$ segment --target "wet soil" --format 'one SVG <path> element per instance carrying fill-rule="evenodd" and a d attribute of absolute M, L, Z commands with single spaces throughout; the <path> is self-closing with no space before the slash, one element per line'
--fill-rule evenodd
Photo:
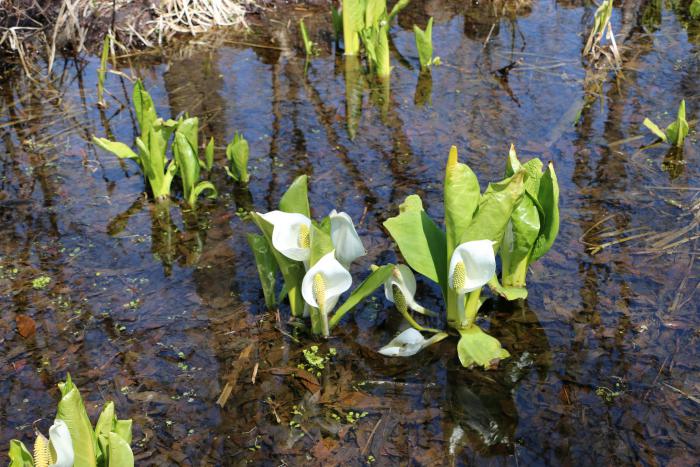
<path fill-rule="evenodd" d="M 96 57 L 64 60 L 54 68 L 54 81 L 39 83 L 9 72 L 1 78 L 0 117 L 0 447 L 13 438 L 32 440 L 34 421 L 50 422 L 59 396 L 56 384 L 70 371 L 93 417 L 106 400 L 115 400 L 120 418 L 133 418 L 136 465 L 610 465 L 695 465 L 699 456 L 700 350 L 699 280 L 700 145 L 694 127 L 682 152 L 657 145 L 641 124 L 646 116 L 664 126 L 672 121 L 679 101 L 685 97 L 689 120 L 697 119 L 700 106 L 700 37 L 685 13 L 648 2 L 613 12 L 625 60 L 621 76 L 587 70 L 580 56 L 594 9 L 570 2 L 545 2 L 496 8 L 491 3 L 415 1 L 392 28 L 392 73 L 390 86 L 381 86 L 352 69 L 331 44 L 330 21 L 316 9 L 297 8 L 323 52 L 306 66 L 290 17 L 260 25 L 246 36 L 222 34 L 146 56 L 121 57 L 119 71 L 142 77 L 162 115 L 199 115 L 203 136 L 217 139 L 217 167 L 211 177 L 222 193 L 218 200 L 203 200 L 196 213 L 177 200 L 157 207 L 146 199 L 138 167 L 97 150 L 89 141 L 93 133 L 132 142 L 135 129 L 128 79 L 112 74 L 107 76 L 108 109 L 96 108 Z M 561 187 L 561 233 L 552 250 L 529 272 L 529 300 L 512 304 L 490 299 L 479 320 L 513 355 L 495 371 L 461 369 L 451 338 L 409 359 L 388 359 L 375 352 L 395 334 L 400 322 L 380 292 L 345 319 L 328 342 L 319 342 L 288 321 L 288 309 L 266 312 L 246 234 L 255 230 L 242 213 L 271 210 L 294 177 L 308 173 L 314 216 L 321 217 L 334 208 L 351 214 L 370 254 L 352 267 L 358 281 L 372 264 L 396 261 L 395 249 L 380 226 L 409 194 L 419 192 L 430 215 L 440 220 L 442 175 L 448 149 L 453 143 L 483 182 L 500 178 L 511 142 L 524 160 L 536 156 L 555 164 Z M 236 186 L 225 175 L 223 146 L 240 130 L 251 144 L 251 182 L 247 190 Z M 435 15 L 434 44 L 444 64 L 421 76 L 411 28 Z M 298 370 L 305 350 L 316 343 L 323 354 L 336 350 L 319 375 Z M 419 300 L 429 308 L 440 308 L 439 289 L 419 280 Z M 223 406 L 216 404 L 223 392 L 230 394 Z"/>

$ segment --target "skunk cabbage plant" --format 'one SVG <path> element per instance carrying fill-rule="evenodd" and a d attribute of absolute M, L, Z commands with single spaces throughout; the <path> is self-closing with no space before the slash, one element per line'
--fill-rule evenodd
<path fill-rule="evenodd" d="M 244 184 L 248 183 L 250 179 L 248 172 L 249 148 L 248 142 L 241 133 L 236 132 L 232 141 L 226 148 L 226 156 L 228 161 L 228 165 L 225 169 L 228 175 L 237 182 Z"/>
<path fill-rule="evenodd" d="M 210 170 L 213 164 L 213 140 L 206 146 L 204 162 L 198 158 L 198 118 L 188 118 L 179 120 L 173 145 L 174 160 L 178 167 L 182 183 L 183 193 L 187 203 L 195 209 L 198 196 L 206 190 L 210 191 L 208 198 L 216 198 L 217 190 L 210 181 L 200 180 L 201 167 Z"/>
<path fill-rule="evenodd" d="M 433 18 L 431 17 L 428 22 L 425 30 L 421 30 L 416 24 L 413 27 L 415 38 L 416 46 L 422 71 L 426 71 L 433 65 L 439 65 L 440 61 L 439 57 L 433 58 L 432 28 L 433 24 Z"/>
<path fill-rule="evenodd" d="M 500 246 L 508 223 L 515 207 L 524 195 L 525 170 L 521 169 L 500 182 L 490 184 L 482 195 L 476 176 L 468 166 L 459 162 L 456 146 L 451 148 L 445 173 L 444 192 L 445 230 L 441 229 L 424 210 L 421 199 L 416 195 L 410 195 L 400 207 L 398 216 L 389 219 L 383 223 L 409 266 L 440 286 L 446 305 L 447 323 L 461 334 L 461 338 L 457 347 L 460 360 L 464 366 L 478 365 L 488 367 L 509 356 L 496 339 L 486 334 L 474 321 L 481 303 L 481 288 L 495 276 L 495 254 Z"/>
<path fill-rule="evenodd" d="M 501 285 L 494 276 L 490 284 L 492 290 L 510 300 L 527 297 L 526 276 L 529 266 L 548 252 L 557 237 L 559 229 L 559 190 L 557 178 L 551 161 L 542 173 L 543 164 L 537 157 L 522 164 L 518 161 L 514 146 L 511 146 L 506 166 L 505 176 L 509 177 L 522 170 L 525 172 L 525 194 L 516 205 L 507 226 L 499 252 L 502 262 L 502 270 Z"/>
<path fill-rule="evenodd" d="M 100 466 L 109 467 L 133 467 L 134 460 L 130 445 L 132 436 L 131 432 L 132 420 L 117 420 L 113 401 L 105 405 L 94 429 L 89 419 L 79 392 L 68 374 L 65 382 L 58 385 L 62 395 L 54 423 L 49 430 L 48 440 L 37 430 L 32 454 L 20 440 L 11 440 L 9 453 L 10 467 L 94 467 Z"/>
<path fill-rule="evenodd" d="M 304 175 L 297 178 L 282 197 L 277 210 L 266 213 L 250 213 L 262 235 L 251 234 L 248 239 L 253 250 L 267 306 L 273 308 L 284 298 L 288 298 L 292 316 L 300 318 L 309 313 L 312 333 L 328 337 L 332 329 L 346 313 L 383 284 L 392 273 L 393 264 L 374 269 L 365 280 L 353 290 L 344 302 L 336 308 L 342 294 L 351 289 L 352 279 L 349 269 L 351 263 L 366 253 L 350 217 L 346 213 L 333 211 L 319 222 L 312 220 L 308 199 L 308 178 Z M 276 281 L 278 270 L 284 280 L 280 294 L 276 296 Z"/>
<path fill-rule="evenodd" d="M 676 120 L 668 126 L 665 131 L 661 129 L 649 119 L 645 118 L 643 124 L 660 139 L 679 148 L 683 147 L 685 139 L 689 132 L 689 126 L 686 117 L 685 101 L 683 99 L 679 106 Z"/>
<path fill-rule="evenodd" d="M 154 104 L 151 97 L 142 85 L 141 81 L 137 81 L 134 86 L 132 99 L 141 135 L 136 138 L 137 154 L 129 146 L 121 142 L 114 142 L 104 138 L 93 137 L 93 142 L 98 146 L 112 153 L 121 159 L 133 159 L 139 166 L 155 199 L 160 201 L 169 197 L 171 184 L 177 170 L 177 165 L 166 157 L 168 144 L 172 134 L 177 126 L 177 122 L 169 119 L 165 120 L 157 116 Z"/>

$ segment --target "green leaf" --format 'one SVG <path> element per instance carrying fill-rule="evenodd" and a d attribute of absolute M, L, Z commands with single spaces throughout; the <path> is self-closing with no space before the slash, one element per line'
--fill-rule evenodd
<path fill-rule="evenodd" d="M 397 244 L 402 255 L 410 267 L 440 285 L 445 297 L 447 286 L 447 257 L 446 238 L 445 234 L 424 211 L 418 195 L 410 195 L 402 206 L 403 211 L 397 216 L 386 220 L 383 224 Z M 417 209 L 420 203 L 421 208 Z"/>
<path fill-rule="evenodd" d="M 477 177 L 467 165 L 458 162 L 458 154 L 456 146 L 451 147 L 445 172 L 444 189 L 444 203 L 447 246 L 446 250 L 448 261 L 457 245 L 467 229 L 479 204 L 480 196 L 480 189 Z"/>
<path fill-rule="evenodd" d="M 520 170 L 521 165 L 517 157 L 516 151 L 514 146 L 515 145 L 511 144 L 507 161 L 506 166 L 505 177 L 510 177 Z"/>
<path fill-rule="evenodd" d="M 295 179 L 280 200 L 279 205 L 280 210 L 290 213 L 299 213 L 304 215 L 309 218 L 311 217 L 308 199 L 308 179 L 307 175 L 301 175 Z"/>
<path fill-rule="evenodd" d="M 339 307 L 336 310 L 329 322 L 329 327 L 332 328 L 341 320 L 343 316 L 363 300 L 374 292 L 377 288 L 381 287 L 384 283 L 391 275 L 394 268 L 394 264 L 388 264 L 382 266 L 371 272 L 367 278 L 353 290 L 345 302 Z"/>
<path fill-rule="evenodd" d="M 364 29 L 364 0 L 342 0 L 342 15 L 344 46 L 344 51 L 345 55 L 358 55 L 360 51 L 359 31 Z"/>
<path fill-rule="evenodd" d="M 93 135 L 93 142 L 99 147 L 114 154 L 116 156 L 121 159 L 133 159 L 139 162 L 140 160 L 139 156 L 127 145 L 123 143 L 119 142 L 114 142 L 104 138 L 94 137 Z"/>
<path fill-rule="evenodd" d="M 195 186 L 199 179 L 200 172 L 200 168 L 196 153 L 187 138 L 185 133 L 181 132 L 179 127 L 175 135 L 175 140 L 173 146 L 174 157 L 177 164 L 182 182 L 183 192 L 185 198 L 192 206 L 192 196 Z"/>
<path fill-rule="evenodd" d="M 205 169 L 210 172 L 213 166 L 214 158 L 214 138 L 212 137 L 207 145 L 205 149 Z"/>
<path fill-rule="evenodd" d="M 679 107 L 676 121 L 671 124 L 667 127 L 666 132 L 669 142 L 680 148 L 684 146 L 684 141 L 689 131 L 689 127 L 686 119 L 685 102 L 683 99 Z"/>
<path fill-rule="evenodd" d="M 279 269 L 270 245 L 264 236 L 250 233 L 247 236 L 248 243 L 254 255 L 259 278 L 263 291 L 266 307 L 271 310 L 277 308 L 277 300 L 275 292 L 277 273 Z"/>
<path fill-rule="evenodd" d="M 108 434 L 109 460 L 108 467 L 134 467 L 134 459 L 133 454 L 128 442 L 116 433 L 112 432 Z"/>
<path fill-rule="evenodd" d="M 494 293 L 504 298 L 509 301 L 520 299 L 525 299 L 528 295 L 528 290 L 524 287 L 514 287 L 510 286 L 506 287 L 502 285 L 498 280 L 497 276 L 495 274 L 488 283 L 490 290 Z"/>
<path fill-rule="evenodd" d="M 459 330 L 461 337 L 457 345 L 458 355 L 461 363 L 463 367 L 480 366 L 487 369 L 497 365 L 499 361 L 509 357 L 509 352 L 501 346 L 500 342 L 495 338 L 485 333 L 482 329 L 475 325 Z"/>
<path fill-rule="evenodd" d="M 34 467 L 33 457 L 29 450 L 25 446 L 21 441 L 14 439 L 10 441 L 10 446 L 8 454 L 10 461 L 9 467 Z"/>
<path fill-rule="evenodd" d="M 77 388 L 73 383 L 68 374 L 65 382 L 58 384 L 62 397 L 58 405 L 56 418 L 64 421 L 68 427 L 72 440 L 75 458 L 74 467 L 91 467 L 96 466 L 96 461 L 98 453 L 98 447 L 96 438 L 79 392 Z"/>
<path fill-rule="evenodd" d="M 125 420 L 118 420 L 118 418 L 115 422 L 113 432 L 120 436 L 126 443 L 131 444 L 132 438 L 132 426 L 133 424 L 131 419 Z"/>
<path fill-rule="evenodd" d="M 386 0 L 369 0 L 365 2 L 364 23 L 365 27 L 371 27 L 377 25 L 380 21 L 386 14 L 387 9 L 386 4 Z"/>
<path fill-rule="evenodd" d="M 531 252 L 536 242 L 540 232 L 540 214 L 531 196 L 527 193 L 515 207 L 503 238 L 500 253 L 502 259 L 503 281 L 505 285 L 523 287 L 525 286 L 525 277 Z"/>
<path fill-rule="evenodd" d="M 146 135 L 157 118 L 155 107 L 151 97 L 142 84 L 141 80 L 137 80 L 134 86 L 132 97 L 133 104 L 139 125 L 141 135 Z"/>
<path fill-rule="evenodd" d="M 425 30 L 421 30 L 417 25 L 413 26 L 414 33 L 417 51 L 418 51 L 419 61 L 422 69 L 425 70 L 429 68 L 432 63 L 433 50 L 432 37 L 432 30 L 433 20 L 432 16 L 429 20 Z"/>
<path fill-rule="evenodd" d="M 538 198 L 544 213 L 544 219 L 541 224 L 540 233 L 534 246 L 531 258 L 530 263 L 534 262 L 547 253 L 553 244 L 559 232 L 559 188 L 556 174 L 552 163 L 550 162 L 547 167 L 546 171 L 542 177 L 540 183 Z"/>
<path fill-rule="evenodd" d="M 655 124 L 649 119 L 645 118 L 643 122 L 644 127 L 645 126 L 660 139 L 665 142 L 667 141 L 667 136 L 665 132 L 663 131 Z"/>
<path fill-rule="evenodd" d="M 307 58 L 316 55 L 314 42 L 310 40 L 303 19 L 300 19 L 299 23 L 299 27 L 304 47 Z"/>
<path fill-rule="evenodd" d="M 187 118 L 183 120 L 178 124 L 176 132 L 181 134 L 185 136 L 189 144 L 193 150 L 196 159 L 198 156 L 198 118 L 193 117 L 191 118 Z"/>
<path fill-rule="evenodd" d="M 102 435 L 106 435 L 113 430 L 116 418 L 115 411 L 114 402 L 110 401 L 103 407 L 102 413 L 101 412 L 94 430 L 97 436 Z"/>
<path fill-rule="evenodd" d="M 309 267 L 313 266 L 319 260 L 328 253 L 334 250 L 330 234 L 329 232 L 324 230 L 316 225 L 312 223 L 310 231 L 310 250 Z"/>
<path fill-rule="evenodd" d="M 235 132 L 233 141 L 227 146 L 226 155 L 230 166 L 230 170 L 227 166 L 226 170 L 230 177 L 239 182 L 244 183 L 248 183 L 249 179 L 247 168 L 249 156 L 249 146 L 247 141 L 240 133 Z"/>
<path fill-rule="evenodd" d="M 303 316 L 304 302 L 301 292 L 301 283 L 305 272 L 303 264 L 289 259 L 280 253 L 275 248 L 270 248 L 273 254 L 284 279 L 284 290 L 289 299 L 292 315 L 299 317 Z M 269 245 L 272 245 L 271 239 L 273 226 L 267 222 L 256 213 L 251 213 L 251 217 L 263 234 Z M 285 295 L 284 291 L 281 296 Z"/>
<path fill-rule="evenodd" d="M 490 184 L 482 196 L 478 207 L 468 228 L 464 233 L 459 243 L 475 240 L 487 239 L 496 242 L 494 246 L 495 252 L 499 248 L 507 225 L 515 207 L 522 197 L 524 192 L 524 180 L 525 172 L 523 168 L 514 175 L 499 182 Z"/>

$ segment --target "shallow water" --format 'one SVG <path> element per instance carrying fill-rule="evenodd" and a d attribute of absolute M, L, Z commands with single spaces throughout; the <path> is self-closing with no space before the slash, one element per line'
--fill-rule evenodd
<path fill-rule="evenodd" d="M 700 317 L 697 312 L 700 148 L 694 129 L 681 155 L 662 146 L 639 151 L 655 139 L 640 125 L 645 116 L 665 126 L 673 119 L 680 98 L 686 98 L 689 120 L 697 119 L 700 106 L 700 38 L 682 17 L 667 9 L 655 16 L 652 2 L 614 11 L 614 30 L 626 36 L 622 77 L 588 74 L 579 57 L 594 10 L 565 2 L 539 2 L 527 7 L 433 1 L 412 3 L 393 28 L 392 76 L 389 89 L 367 82 L 327 45 L 329 19 L 310 18 L 311 34 L 325 49 L 307 68 L 282 28 L 261 27 L 248 37 L 224 36 L 148 58 L 122 59 L 119 70 L 142 77 L 162 115 L 199 115 L 204 137 L 216 137 L 218 168 L 211 177 L 222 193 L 217 201 L 204 201 L 196 214 L 177 204 L 159 208 L 143 199 L 144 184 L 136 166 L 97 150 L 88 142 L 93 133 L 131 142 L 135 125 L 128 103 L 130 83 L 116 75 L 107 76 L 108 110 L 96 108 L 96 57 L 60 62 L 53 85 L 37 84 L 14 74 L 3 76 L 0 121 L 0 369 L 0 447 L 14 437 L 30 441 L 36 419 L 42 429 L 54 415 L 58 383 L 70 371 L 93 417 L 106 400 L 115 400 L 119 416 L 133 418 L 136 465 L 309 464 L 392 465 L 695 464 L 700 453 L 698 406 L 700 402 Z M 280 324 L 266 311 L 245 234 L 256 229 L 240 215 L 246 210 L 270 211 L 293 178 L 308 173 L 314 215 L 321 218 L 334 208 L 351 214 L 370 254 L 354 265 L 356 277 L 364 276 L 370 264 L 396 261 L 395 250 L 380 226 L 409 194 L 419 192 L 430 215 L 440 220 L 442 176 L 449 146 L 454 143 L 482 181 L 500 179 L 511 142 L 523 160 L 538 156 L 555 164 L 561 187 L 561 233 L 551 252 L 532 267 L 528 280 L 530 299 L 518 305 L 491 300 L 480 322 L 514 355 L 496 371 L 464 370 L 457 361 L 453 340 L 444 341 L 405 361 L 383 358 L 374 351 L 392 337 L 400 323 L 380 292 L 357 309 L 320 348 L 338 351 L 319 379 L 289 376 L 314 340 L 287 323 L 287 309 L 282 307 Z M 252 145 L 250 190 L 236 188 L 223 172 L 223 144 L 240 130 Z M 444 64 L 420 78 L 411 25 L 435 15 L 434 44 Z M 439 308 L 439 289 L 426 282 L 419 282 L 420 302 Z M 27 338 L 18 335 L 16 321 L 21 314 L 36 320 L 36 334 Z M 223 408 L 215 403 L 227 383 L 234 389 Z M 34 288 L 31 281 L 42 275 L 52 279 L 45 288 Z M 352 425 L 345 417 L 349 411 L 368 413 Z"/>

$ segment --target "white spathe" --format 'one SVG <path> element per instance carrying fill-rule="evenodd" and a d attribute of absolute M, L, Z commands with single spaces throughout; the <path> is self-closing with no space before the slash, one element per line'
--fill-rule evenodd
<path fill-rule="evenodd" d="M 385 281 L 384 286 L 385 296 L 388 301 L 395 303 L 393 289 L 393 285 L 397 286 L 405 298 L 406 304 L 410 309 L 420 313 L 427 313 L 426 309 L 415 301 L 414 297 L 417 289 L 415 277 L 411 269 L 405 265 L 397 265 L 392 272 L 391 276 Z"/>
<path fill-rule="evenodd" d="M 489 240 L 477 240 L 463 243 L 456 247 L 452 255 L 449 268 L 449 286 L 461 295 L 480 289 L 484 285 L 493 277 L 496 271 L 496 266 L 495 255 L 493 249 L 493 242 Z M 460 288 L 454 288 L 454 271 L 460 262 L 464 265 L 465 276 Z"/>
<path fill-rule="evenodd" d="M 302 281 L 302 295 L 305 301 L 309 306 L 320 309 L 327 314 L 334 308 L 341 294 L 348 290 L 352 284 L 352 278 L 349 272 L 340 263 L 335 257 L 335 251 L 326 254 L 307 271 Z M 318 303 L 314 291 L 314 281 L 317 274 L 322 277 L 324 288 L 323 292 L 325 303 Z"/>
<path fill-rule="evenodd" d="M 427 341 L 419 331 L 413 328 L 408 328 L 402 332 L 393 339 L 385 346 L 381 348 L 378 352 L 383 355 L 388 356 L 399 356 L 406 357 L 415 355 L 423 348 Z"/>
<path fill-rule="evenodd" d="M 297 261 L 308 261 L 310 254 L 310 250 L 309 245 L 302 245 L 301 241 L 303 234 L 302 229 L 306 230 L 305 235 L 309 235 L 311 227 L 311 220 L 302 214 L 296 213 L 291 213 L 275 210 L 264 214 L 258 213 L 258 215 L 273 226 L 272 241 L 273 247 L 287 258 Z"/>
<path fill-rule="evenodd" d="M 49 430 L 49 439 L 52 447 L 56 454 L 56 462 L 49 467 L 72 467 L 74 463 L 74 451 L 70 432 L 66 423 L 62 420 L 56 419 L 54 423 Z"/>
<path fill-rule="evenodd" d="M 329 214 L 331 225 L 331 240 L 336 252 L 336 258 L 347 268 L 356 259 L 362 256 L 366 255 L 366 251 L 350 217 L 347 213 L 343 212 L 338 213 L 334 208 Z"/>

